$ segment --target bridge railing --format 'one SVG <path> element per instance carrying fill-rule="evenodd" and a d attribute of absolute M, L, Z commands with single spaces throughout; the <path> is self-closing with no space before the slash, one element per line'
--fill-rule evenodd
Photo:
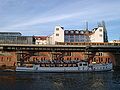
<path fill-rule="evenodd" d="M 120 46 L 120 43 L 116 43 L 104 42 L 56 42 L 56 45 L 89 45 L 93 46 L 91 45 L 98 46 L 102 46 L 100 45 L 107 46 Z"/>

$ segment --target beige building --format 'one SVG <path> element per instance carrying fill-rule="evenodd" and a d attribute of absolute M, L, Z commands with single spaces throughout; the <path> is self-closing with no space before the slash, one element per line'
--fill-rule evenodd
<path fill-rule="evenodd" d="M 48 40 L 49 44 L 55 44 L 55 42 L 64 42 L 64 31 L 63 27 L 59 26 L 55 26 L 55 28 L 54 32 L 50 37 L 49 35 Z"/>

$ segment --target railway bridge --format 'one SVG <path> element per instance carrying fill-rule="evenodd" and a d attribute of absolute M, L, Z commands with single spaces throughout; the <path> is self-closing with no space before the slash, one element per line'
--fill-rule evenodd
<path fill-rule="evenodd" d="M 25 44 L 0 44 L 0 51 L 3 52 L 13 52 L 17 53 L 15 55 L 19 54 L 19 56 L 22 56 L 27 57 L 27 55 L 29 56 L 31 54 L 38 52 L 56 52 L 54 53 L 61 52 L 61 53 L 68 52 L 85 52 L 89 54 L 93 54 L 97 52 L 107 52 L 112 53 L 110 54 L 114 56 L 115 63 L 116 62 L 115 66 L 120 66 L 120 43 L 57 43 L 54 45 L 41 45 Z M 24 53 L 27 53 L 25 52 L 29 53 L 29 55 Z M 17 60 L 19 59 L 17 56 Z"/>

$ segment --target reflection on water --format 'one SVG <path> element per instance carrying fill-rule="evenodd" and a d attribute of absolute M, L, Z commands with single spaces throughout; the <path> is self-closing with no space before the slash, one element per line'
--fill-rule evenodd
<path fill-rule="evenodd" d="M 26 73 L 4 72 L 0 72 L 0 90 L 119 90 L 120 86 L 120 72 L 105 72 L 87 73 Z"/>

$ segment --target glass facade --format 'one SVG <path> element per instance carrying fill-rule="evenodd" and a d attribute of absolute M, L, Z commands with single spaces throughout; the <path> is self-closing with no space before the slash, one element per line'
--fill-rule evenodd
<path fill-rule="evenodd" d="M 23 35 L 19 32 L 0 32 L 0 36 L 20 36 Z"/>
<path fill-rule="evenodd" d="M 0 44 L 32 44 L 33 43 L 33 39 L 32 36 L 21 36 L 22 34 L 18 32 L 0 32 Z"/>
<path fill-rule="evenodd" d="M 64 37 L 65 35 L 64 40 L 66 42 L 90 42 L 90 38 L 88 33 L 88 35 L 84 33 L 86 32 L 82 30 L 83 31 L 75 30 L 76 31 L 72 30 L 65 30 L 65 32 Z"/>
<path fill-rule="evenodd" d="M 74 42 L 74 35 L 70 35 L 70 40 L 68 41 L 73 42 Z"/>
<path fill-rule="evenodd" d="M 89 36 L 83 35 L 65 35 L 65 40 L 64 38 L 65 42 L 90 42 L 90 40 Z"/>
<path fill-rule="evenodd" d="M 79 42 L 79 35 L 75 35 L 75 42 Z"/>
<path fill-rule="evenodd" d="M 64 37 L 64 41 L 69 42 L 69 35 L 67 35 Z"/>

